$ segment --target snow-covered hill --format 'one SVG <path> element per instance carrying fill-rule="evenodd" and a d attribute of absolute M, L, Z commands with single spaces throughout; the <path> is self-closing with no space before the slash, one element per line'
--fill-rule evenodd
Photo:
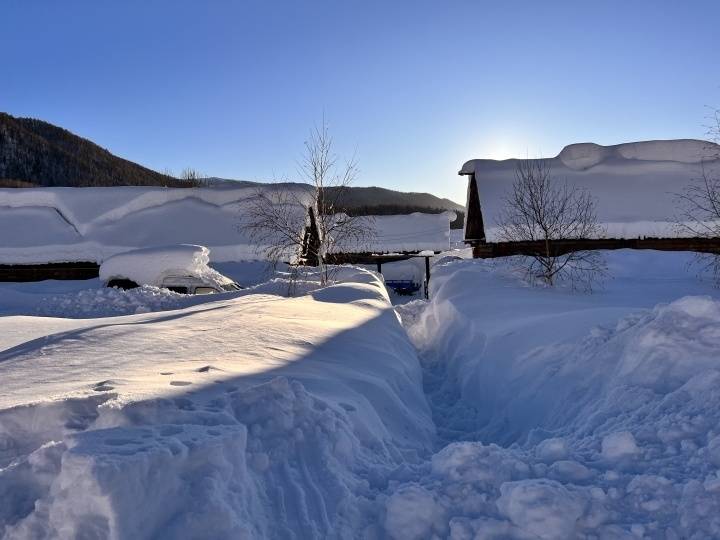
<path fill-rule="evenodd" d="M 588 190 L 596 200 L 598 219 L 606 228 L 606 237 L 635 238 L 639 236 L 667 237 L 679 235 L 675 223 L 679 217 L 677 196 L 691 182 L 700 178 L 705 173 L 716 177 L 720 176 L 720 146 L 707 141 L 682 139 L 684 140 L 648 141 L 606 146 L 590 143 L 573 144 L 564 148 L 557 157 L 546 160 L 556 181 Z M 464 163 L 461 174 L 476 174 L 486 232 L 489 240 L 497 239 L 497 228 L 504 205 L 504 200 L 515 179 L 517 160 L 513 159 L 500 161 L 477 159 Z"/>

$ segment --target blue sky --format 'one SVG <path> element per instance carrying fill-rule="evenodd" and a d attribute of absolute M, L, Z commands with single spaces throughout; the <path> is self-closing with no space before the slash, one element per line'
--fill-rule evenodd
<path fill-rule="evenodd" d="M 356 153 L 361 171 L 357 184 L 430 192 L 464 202 L 464 182 L 455 174 L 465 160 L 476 157 L 497 158 L 556 155 L 565 144 L 589 141 L 605 144 L 656 138 L 703 138 L 708 106 L 720 106 L 720 46 L 717 35 L 719 1 L 423 1 L 158 1 L 48 1 L 6 0 L 1 4 L 0 111 L 44 119 L 92 140 L 116 154 L 156 169 L 193 167 L 209 175 L 252 180 L 297 179 L 297 165 L 308 130 L 326 114 L 339 155 Z"/>

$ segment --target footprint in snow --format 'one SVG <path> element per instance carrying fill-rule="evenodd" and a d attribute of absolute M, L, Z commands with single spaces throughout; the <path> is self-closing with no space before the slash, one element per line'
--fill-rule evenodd
<path fill-rule="evenodd" d="M 172 381 L 171 380 L 170 385 L 175 386 L 187 386 L 192 384 L 191 382 L 185 381 Z"/>

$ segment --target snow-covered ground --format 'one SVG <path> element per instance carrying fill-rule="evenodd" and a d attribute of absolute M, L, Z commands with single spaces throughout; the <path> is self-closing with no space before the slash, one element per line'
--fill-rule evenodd
<path fill-rule="evenodd" d="M 413 303 L 399 308 L 424 364 L 425 388 L 438 432 L 438 450 L 417 480 L 398 486 L 389 500 L 386 522 L 391 533 L 400 538 L 427 538 L 434 534 L 459 538 L 634 538 L 707 538 L 720 536 L 720 300 L 720 292 L 694 275 L 689 254 L 623 251 L 606 253 L 613 278 L 592 295 L 526 286 L 498 261 L 462 261 L 435 268 L 429 304 Z"/>
<path fill-rule="evenodd" d="M 358 531 L 378 529 L 379 495 L 390 479 L 429 451 L 434 431 L 421 385 L 421 373 L 415 352 L 374 273 L 349 269 L 338 275 L 340 283 L 294 298 L 256 294 L 212 301 L 175 311 L 100 319 L 63 320 L 14 316 L 2 318 L 0 341 L 0 501 L 0 530 L 5 538 L 224 538 L 353 537 Z"/>
<path fill-rule="evenodd" d="M 720 534 L 720 292 L 698 274 L 689 253 L 606 251 L 611 278 L 592 294 L 528 286 L 501 261 L 435 259 L 430 297 L 393 308 L 383 285 L 371 271 L 347 268 L 338 273 L 338 283 L 324 288 L 311 276 L 287 299 L 287 281 L 260 267 L 228 263 L 216 269 L 239 281 L 255 279 L 256 288 L 208 297 L 186 297 L 146 286 L 135 291 L 142 308 L 133 307 L 132 291 L 107 291 L 91 282 L 0 284 L 0 509 L 0 537 L 7 538 L 517 538 L 712 538 Z"/>
<path fill-rule="evenodd" d="M 25 315 L 64 318 L 94 318 L 177 309 L 206 302 L 212 299 L 184 295 L 153 286 L 145 286 L 125 291 L 107 287 L 98 279 L 82 280 L 50 280 L 24 283 L 0 282 L 0 316 L 15 315 Z M 223 293 L 223 299 L 260 293 L 288 296 L 289 284 L 282 279 L 287 269 L 284 265 L 276 269 L 263 261 L 213 263 L 214 268 L 243 286 L 245 290 L 234 293 Z M 306 284 L 298 284 L 301 289 L 306 288 Z"/>

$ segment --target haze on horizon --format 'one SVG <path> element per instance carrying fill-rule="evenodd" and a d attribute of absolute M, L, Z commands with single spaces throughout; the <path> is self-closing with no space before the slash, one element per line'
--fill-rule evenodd
<path fill-rule="evenodd" d="M 3 82 L 0 86 L 0 109 L 13 115 L 39 118 L 73 131 L 126 158 L 158 170 L 193 167 L 210 176 L 251 180 L 297 179 L 296 164 L 309 129 L 325 115 L 341 155 L 356 153 L 362 171 L 357 185 L 375 185 L 406 191 L 426 191 L 463 203 L 465 186 L 456 173 L 466 159 L 553 156 L 569 143 L 584 142 L 611 144 L 647 139 L 704 138 L 708 106 L 720 106 L 717 33 L 720 3 L 709 0 L 689 2 L 612 0 L 579 6 L 576 2 L 439 2 L 221 1 L 210 4 L 182 1 L 104 3 L 87 0 L 68 2 L 10 0 L 0 7 Z"/>

